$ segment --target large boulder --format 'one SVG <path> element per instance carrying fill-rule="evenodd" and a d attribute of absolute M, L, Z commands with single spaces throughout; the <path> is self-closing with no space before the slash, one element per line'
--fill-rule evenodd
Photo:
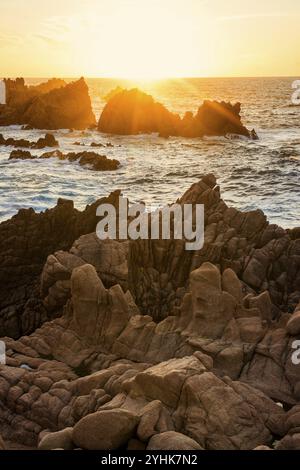
<path fill-rule="evenodd" d="M 151 451 L 156 450 L 204 450 L 196 441 L 185 435 L 178 432 L 172 431 L 168 431 L 163 433 L 157 434 L 151 438 L 146 449 Z"/>
<path fill-rule="evenodd" d="M 52 450 L 58 448 L 66 450 L 72 450 L 74 447 L 72 439 L 73 428 L 65 428 L 64 430 L 52 433 L 49 433 L 44 436 L 39 443 L 38 450 Z"/>
<path fill-rule="evenodd" d="M 169 413 L 159 400 L 155 400 L 146 405 L 145 407 L 141 412 L 141 419 L 137 431 L 137 435 L 141 442 L 147 442 L 153 435 L 162 433 L 168 431 L 173 430 L 174 426 L 171 418 Z"/>
<path fill-rule="evenodd" d="M 175 421 L 175 427 L 193 438 L 201 445 L 210 450 L 231 449 L 250 450 L 261 444 L 270 444 L 273 440 L 273 434 L 280 434 L 284 433 L 283 421 L 284 411 L 261 392 L 240 382 L 234 382 L 227 378 L 221 379 L 211 372 L 205 372 L 188 378 L 184 383 L 176 411 L 173 417 Z"/>
<path fill-rule="evenodd" d="M 134 414 L 128 411 L 120 409 L 115 409 L 113 410 L 106 410 L 97 412 L 89 415 L 80 420 L 74 427 L 72 439 L 77 446 L 83 449 L 92 450 L 116 450 L 126 444 L 133 435 L 140 419 Z"/>

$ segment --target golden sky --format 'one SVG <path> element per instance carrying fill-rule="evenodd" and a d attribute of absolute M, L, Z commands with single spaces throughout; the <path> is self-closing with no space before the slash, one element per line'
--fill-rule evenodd
<path fill-rule="evenodd" d="M 36 77 L 65 76 L 150 78 L 208 76 L 300 76 L 300 0 L 48 0 L 0 0 L 0 77 L 15 76 Z"/>

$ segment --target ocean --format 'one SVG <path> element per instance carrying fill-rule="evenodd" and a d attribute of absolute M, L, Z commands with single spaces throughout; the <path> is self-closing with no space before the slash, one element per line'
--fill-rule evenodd
<path fill-rule="evenodd" d="M 32 207 L 38 212 L 53 207 L 59 197 L 73 199 L 76 207 L 81 210 L 88 204 L 116 189 L 120 189 L 132 202 L 145 202 L 149 210 L 173 202 L 205 173 L 214 173 L 221 188 L 222 197 L 228 205 L 246 211 L 259 208 L 264 211 L 270 222 L 289 228 L 300 226 L 300 107 L 292 104 L 292 83 L 297 78 L 223 78 L 177 79 L 154 82 L 135 83 L 123 80 L 101 79 L 87 79 L 94 110 L 98 119 L 105 104 L 105 95 L 118 85 L 128 87 L 136 86 L 151 94 L 171 110 L 182 114 L 186 111 L 196 111 L 204 99 L 241 101 L 243 123 L 250 129 L 255 128 L 259 136 L 259 141 L 252 141 L 242 138 L 235 139 L 217 138 L 191 139 L 176 137 L 165 139 L 154 135 L 120 136 L 105 135 L 95 131 L 78 131 L 60 130 L 53 133 L 60 143 L 60 149 L 64 152 L 83 150 L 73 143 L 79 141 L 86 144 L 93 142 L 112 143 L 113 147 L 94 149 L 100 153 L 119 160 L 122 164 L 119 170 L 111 172 L 95 172 L 74 163 L 53 159 L 42 161 L 8 161 L 11 147 L 0 147 L 0 221 L 8 219 L 20 209 Z M 23 131 L 20 126 L 0 127 L 0 131 L 5 137 L 23 138 L 35 140 L 46 132 L 40 131 Z M 37 84 L 47 79 L 26 79 L 27 84 Z M 45 151 L 31 151 L 37 156 Z"/>

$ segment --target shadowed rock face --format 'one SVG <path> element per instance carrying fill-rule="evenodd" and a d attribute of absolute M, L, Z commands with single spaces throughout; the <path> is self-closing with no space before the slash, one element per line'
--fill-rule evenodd
<path fill-rule="evenodd" d="M 204 101 L 198 112 L 195 116 L 189 112 L 182 119 L 176 114 L 170 112 L 162 104 L 155 102 L 152 97 L 136 89 L 130 90 L 122 90 L 112 94 L 107 103 L 101 115 L 98 126 L 99 131 L 108 133 L 126 135 L 144 133 L 158 133 L 162 136 L 170 136 L 201 137 L 205 135 L 224 136 L 230 133 L 242 135 L 250 137 L 250 133 L 242 124 L 240 114 L 240 102 L 233 105 L 229 103 L 212 101 Z"/>
<path fill-rule="evenodd" d="M 6 91 L 6 106 L 0 106 L 0 125 L 23 124 L 23 115 L 27 108 L 33 100 L 41 94 L 47 93 L 55 89 L 66 86 L 66 82 L 59 79 L 52 79 L 46 82 L 36 86 L 26 86 L 23 78 L 18 78 L 15 80 L 5 79 Z"/>
<path fill-rule="evenodd" d="M 250 137 L 250 134 L 247 128 L 242 124 L 240 115 L 241 107 L 240 102 L 233 105 L 230 103 L 205 100 L 203 104 L 199 108 L 197 113 L 194 117 L 189 113 L 186 114 L 182 122 L 182 129 L 181 134 L 186 137 L 209 136 L 224 136 L 228 134 L 236 134 Z"/>
<path fill-rule="evenodd" d="M 263 323 L 260 310 L 244 309 L 242 301 L 225 290 L 228 277 L 220 274 L 215 266 L 207 263 L 191 274 L 198 292 L 208 291 L 209 285 L 218 291 L 218 298 L 227 294 L 227 307 L 231 314 L 219 332 L 208 328 L 204 335 L 197 321 L 199 314 L 199 300 L 194 292 L 195 286 L 185 294 L 191 297 L 193 307 L 190 311 L 185 301 L 179 314 L 156 323 L 148 316 L 141 315 L 130 294 L 116 285 L 106 290 L 92 265 L 84 264 L 73 269 L 70 283 L 71 295 L 63 317 L 45 324 L 29 337 L 25 337 L 16 342 L 6 338 L 7 364 L 0 369 L 0 397 L 2 405 L 0 412 L 0 428 L 4 438 L 36 446 L 39 434 L 41 438 L 41 447 L 61 444 L 63 448 L 80 447 L 87 449 L 116 449 L 127 444 L 132 437 L 150 448 L 156 448 L 161 433 L 163 448 L 171 449 L 174 444 L 184 448 L 229 449 L 252 449 L 261 444 L 267 445 L 286 433 L 286 413 L 266 395 L 255 388 L 237 380 L 239 372 L 231 370 L 233 363 L 241 368 L 251 359 L 261 332 L 246 340 L 239 336 L 246 325 L 237 322 L 242 318 L 255 323 Z M 202 306 L 203 317 L 210 318 L 205 302 Z M 227 330 L 232 321 L 236 322 L 236 333 L 232 326 Z M 53 436 L 49 433 L 45 444 L 45 432 L 54 432 Z M 215 322 L 223 321 L 221 312 Z M 19 367 L 26 363 L 26 369 Z M 68 428 L 62 433 L 56 432 Z"/>
<path fill-rule="evenodd" d="M 94 232 L 96 204 L 80 214 L 70 203 L 59 204 L 56 208 L 39 215 L 26 211 L 0 226 L 3 257 L 1 261 L 2 284 L 1 303 L 7 298 L 12 306 L 17 304 L 16 296 L 20 296 L 19 309 L 7 316 L 1 309 L 2 335 L 8 335 L 8 317 L 20 320 L 40 317 L 39 323 L 54 317 L 29 336 L 14 340 L 6 337 L 7 365 L 0 367 L 0 432 L 5 440 L 36 447 L 40 439 L 40 448 L 65 448 L 80 447 L 88 449 L 146 448 L 185 449 L 253 449 L 261 445 L 282 448 L 299 448 L 300 367 L 292 361 L 293 341 L 300 339 L 299 308 L 299 231 L 286 231 L 268 223 L 261 211 L 245 213 L 227 207 L 222 200 L 213 175 L 207 175 L 187 191 L 178 202 L 205 203 L 205 245 L 199 252 L 185 252 L 183 242 L 169 240 L 123 242 L 112 240 L 99 241 Z M 33 227 L 39 238 L 29 242 Z M 110 202 L 116 204 L 117 192 L 110 196 Z M 84 226 L 86 235 L 78 237 Z M 26 251 L 20 243 L 22 234 Z M 284 409 L 277 404 L 278 400 L 284 403 Z M 20 246 L 19 256 L 13 258 Z"/>
<path fill-rule="evenodd" d="M 97 222 L 96 209 L 101 200 L 91 206 L 87 206 L 86 210 L 81 212 L 73 208 L 73 201 L 59 200 L 56 208 L 37 214 L 32 209 L 20 210 L 18 214 L 11 219 L 0 224 L 0 278 L 2 285 L 0 292 L 0 335 L 15 337 L 32 332 L 37 327 L 48 318 L 43 308 L 40 308 L 39 277 L 48 255 L 58 250 L 66 250 L 70 248 L 75 240 L 83 234 L 94 231 Z M 114 203 L 118 200 L 119 193 L 117 192 L 102 200 Z"/>
<path fill-rule="evenodd" d="M 92 111 L 91 102 L 88 92 L 88 88 L 83 78 L 75 82 L 68 84 L 60 80 L 53 80 L 35 87 L 26 87 L 23 79 L 17 79 L 15 82 L 10 80 L 6 81 L 8 92 L 8 98 L 7 105 L 0 108 L 0 125 L 21 124 L 26 124 L 34 128 L 41 129 L 55 129 L 66 128 L 83 129 L 95 125 L 95 117 Z"/>
<path fill-rule="evenodd" d="M 100 131 L 108 133 L 126 135 L 132 135 L 140 133 L 146 133 L 157 132 L 161 134 L 172 135 L 177 135 L 177 130 L 180 124 L 180 117 L 168 111 L 162 104 L 155 102 L 152 97 L 136 89 L 125 90 L 113 95 L 109 100 L 104 109 L 101 115 L 98 127 Z"/>

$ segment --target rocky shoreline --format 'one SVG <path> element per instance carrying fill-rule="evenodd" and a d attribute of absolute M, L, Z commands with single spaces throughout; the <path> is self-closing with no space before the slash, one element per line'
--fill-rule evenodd
<path fill-rule="evenodd" d="M 108 95 L 106 104 L 97 123 L 92 107 L 88 86 L 83 78 L 75 82 L 67 83 L 62 80 L 53 79 L 36 86 L 26 86 L 23 77 L 15 80 L 8 79 L 4 80 L 6 87 L 6 105 L 0 105 L 0 126 L 7 126 L 15 124 L 22 124 L 24 130 L 37 129 L 79 129 L 96 128 L 101 132 L 118 135 L 132 135 L 150 133 L 158 133 L 161 137 L 178 136 L 186 137 L 223 136 L 234 134 L 253 139 L 259 138 L 254 129 L 250 131 L 243 124 L 241 118 L 241 103 L 232 103 L 205 100 L 195 115 L 188 111 L 182 118 L 177 114 L 173 113 L 160 103 L 155 101 L 153 97 L 137 89 L 126 90 L 117 88 Z"/>
<path fill-rule="evenodd" d="M 221 198 L 215 177 L 209 173 L 193 185 L 179 200 L 179 204 L 196 203 L 205 205 L 205 245 L 200 251 L 187 252 L 181 240 L 100 241 L 95 234 L 97 206 L 103 201 L 118 205 L 118 190 L 80 212 L 74 208 L 72 201 L 60 200 L 55 208 L 39 214 L 31 210 L 22 210 L 10 220 L 0 224 L 0 333 L 7 346 L 7 364 L 0 366 L 0 433 L 4 440 L 3 448 L 9 442 L 40 449 L 236 449 L 274 448 L 279 449 L 300 449 L 300 365 L 293 361 L 294 341 L 300 339 L 300 229 L 286 230 L 269 223 L 261 210 L 243 213 L 226 205 Z"/>

